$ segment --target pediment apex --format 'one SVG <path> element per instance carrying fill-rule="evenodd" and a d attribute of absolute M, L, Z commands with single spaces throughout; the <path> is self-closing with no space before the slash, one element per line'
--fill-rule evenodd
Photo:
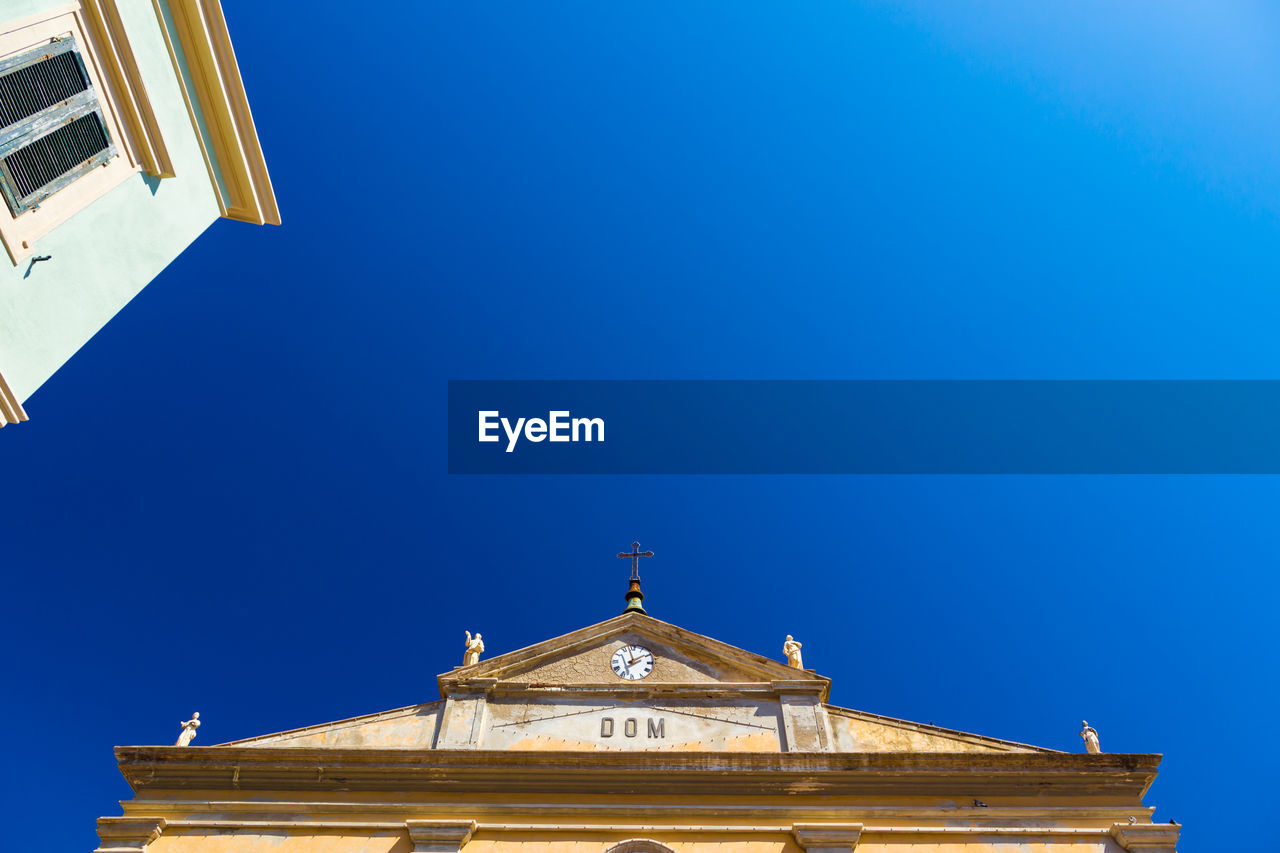
<path fill-rule="evenodd" d="M 595 662 L 592 671 L 601 670 L 598 676 L 573 677 L 557 670 L 557 663 L 583 658 L 618 639 L 629 636 L 657 647 L 653 651 L 685 665 L 685 672 L 673 676 L 672 671 L 657 670 L 644 682 L 634 683 L 638 687 L 683 680 L 690 687 L 767 685 L 774 689 L 805 693 L 817 692 L 823 701 L 829 692 L 830 680 L 809 670 L 796 669 L 784 663 L 687 630 L 646 615 L 632 612 L 477 663 L 440 674 L 437 679 L 442 698 L 456 690 L 486 690 L 496 686 L 526 685 L 531 687 L 582 686 L 622 683 L 605 680 L 612 676 Z"/>

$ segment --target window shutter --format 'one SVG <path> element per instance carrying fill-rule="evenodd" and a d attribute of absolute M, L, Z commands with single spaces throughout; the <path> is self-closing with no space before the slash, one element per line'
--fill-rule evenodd
<path fill-rule="evenodd" d="M 0 187 L 14 216 L 20 215 L 94 168 L 107 162 L 116 152 L 75 40 L 70 37 L 0 60 L 0 164 Z"/>

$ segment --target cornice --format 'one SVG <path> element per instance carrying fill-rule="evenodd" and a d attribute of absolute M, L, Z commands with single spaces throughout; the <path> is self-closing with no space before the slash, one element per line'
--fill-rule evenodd
<path fill-rule="evenodd" d="M 508 695 L 545 698 L 567 696 L 574 699 L 599 697 L 615 700 L 634 700 L 669 697 L 690 698 L 776 698 L 781 696 L 812 695 L 817 701 L 824 690 L 824 685 L 807 682 L 750 682 L 624 683 L 608 682 L 555 685 L 530 682 L 498 681 L 494 679 L 464 679 L 451 684 L 451 694 L 483 693 L 497 697 Z"/>
<path fill-rule="evenodd" d="M 219 0 L 152 0 L 206 163 L 223 217 L 259 224 L 281 224 L 279 211 L 223 12 Z M 209 136 L 201 132 L 201 118 Z"/>
<path fill-rule="evenodd" d="M 17 423 L 29 420 L 20 402 L 10 389 L 2 374 L 0 374 L 0 427 L 13 423 Z"/>
<path fill-rule="evenodd" d="M 346 821 L 330 820 L 224 820 L 148 818 L 151 824 L 159 823 L 176 831 L 249 832 L 296 832 L 345 834 L 378 834 L 406 830 L 415 845 L 414 853 L 422 851 L 458 850 L 475 833 L 545 833 L 549 831 L 579 835 L 655 834 L 744 835 L 769 836 L 790 835 L 812 852 L 854 847 L 864 838 L 873 837 L 879 842 L 918 843 L 927 839 L 943 844 L 1001 841 L 1018 843 L 1092 840 L 1116 837 L 1114 828 L 1043 826 L 881 826 L 847 822 L 809 823 L 677 824 L 616 822 L 582 824 L 556 823 L 484 822 L 465 820 Z M 1153 853 L 1172 853 L 1172 848 L 1163 843 L 1125 848 Z M 139 847 L 112 848 L 110 853 L 135 853 Z M 1140 825 L 1126 829 L 1151 828 Z"/>
<path fill-rule="evenodd" d="M 705 803 L 682 801 L 649 802 L 628 801 L 628 815 L 650 821 L 690 821 L 699 826 L 745 821 L 812 822 L 855 821 L 870 824 L 937 821 L 949 826 L 959 820 L 981 822 L 985 825 L 1016 825 L 1019 820 L 1051 820 L 1060 824 L 1080 820 L 1122 824 L 1135 814 L 1148 824 L 1155 808 L 1135 805 L 1000 805 L 997 801 L 981 808 L 958 804 L 877 805 L 864 802 L 839 801 L 807 802 L 791 797 L 779 802 Z M 615 817 L 618 809 L 616 800 L 549 802 L 538 796 L 507 795 L 501 803 L 478 801 L 463 795 L 444 798 L 415 797 L 387 800 L 284 799 L 258 800 L 203 798 L 207 792 L 194 792 L 190 800 L 166 792 L 163 798 L 150 799 L 142 796 L 122 802 L 126 816 L 182 813 L 189 821 L 205 814 L 241 821 L 255 820 L 269 814 L 286 813 L 310 821 L 347 815 L 368 820 L 375 816 L 449 814 L 464 804 L 467 814 L 475 818 L 507 819 L 517 816 L 561 824 Z"/>
<path fill-rule="evenodd" d="M 119 747 L 116 752 L 120 770 L 135 791 L 181 790 L 370 791 L 617 793 L 757 794 L 761 791 L 798 794 L 902 796 L 931 795 L 957 797 L 1085 795 L 1117 798 L 1136 804 L 1156 774 L 1161 756 L 1136 754 L 920 753 L 741 753 L 594 752 L 587 763 L 583 752 L 242 747 Z"/>

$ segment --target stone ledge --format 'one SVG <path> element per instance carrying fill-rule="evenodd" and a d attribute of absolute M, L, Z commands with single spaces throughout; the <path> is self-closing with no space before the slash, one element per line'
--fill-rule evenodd
<path fill-rule="evenodd" d="M 864 825 L 856 823 L 836 824 L 813 824 L 793 824 L 792 831 L 797 843 L 809 853 L 852 853 L 859 842 Z"/>
<path fill-rule="evenodd" d="M 476 827 L 476 821 L 425 820 L 409 820 L 405 822 L 410 839 L 413 843 L 413 853 L 457 853 L 470 839 Z"/>
<path fill-rule="evenodd" d="M 1175 853 L 1181 827 L 1176 824 L 1125 824 L 1117 823 L 1111 827 L 1110 834 L 1122 848 L 1128 851 L 1142 851 L 1142 853 Z"/>
<path fill-rule="evenodd" d="M 147 844 L 159 837 L 168 823 L 162 818 L 130 817 L 102 817 L 97 820 L 97 833 L 101 843 L 94 853 L 140 853 Z"/>

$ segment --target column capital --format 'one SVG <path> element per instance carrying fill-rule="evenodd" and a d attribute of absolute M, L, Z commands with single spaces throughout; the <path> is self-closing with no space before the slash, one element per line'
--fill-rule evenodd
<path fill-rule="evenodd" d="M 427 820 L 407 820 L 406 825 L 410 839 L 413 844 L 412 853 L 457 853 L 469 840 L 476 827 L 475 821 Z"/>

